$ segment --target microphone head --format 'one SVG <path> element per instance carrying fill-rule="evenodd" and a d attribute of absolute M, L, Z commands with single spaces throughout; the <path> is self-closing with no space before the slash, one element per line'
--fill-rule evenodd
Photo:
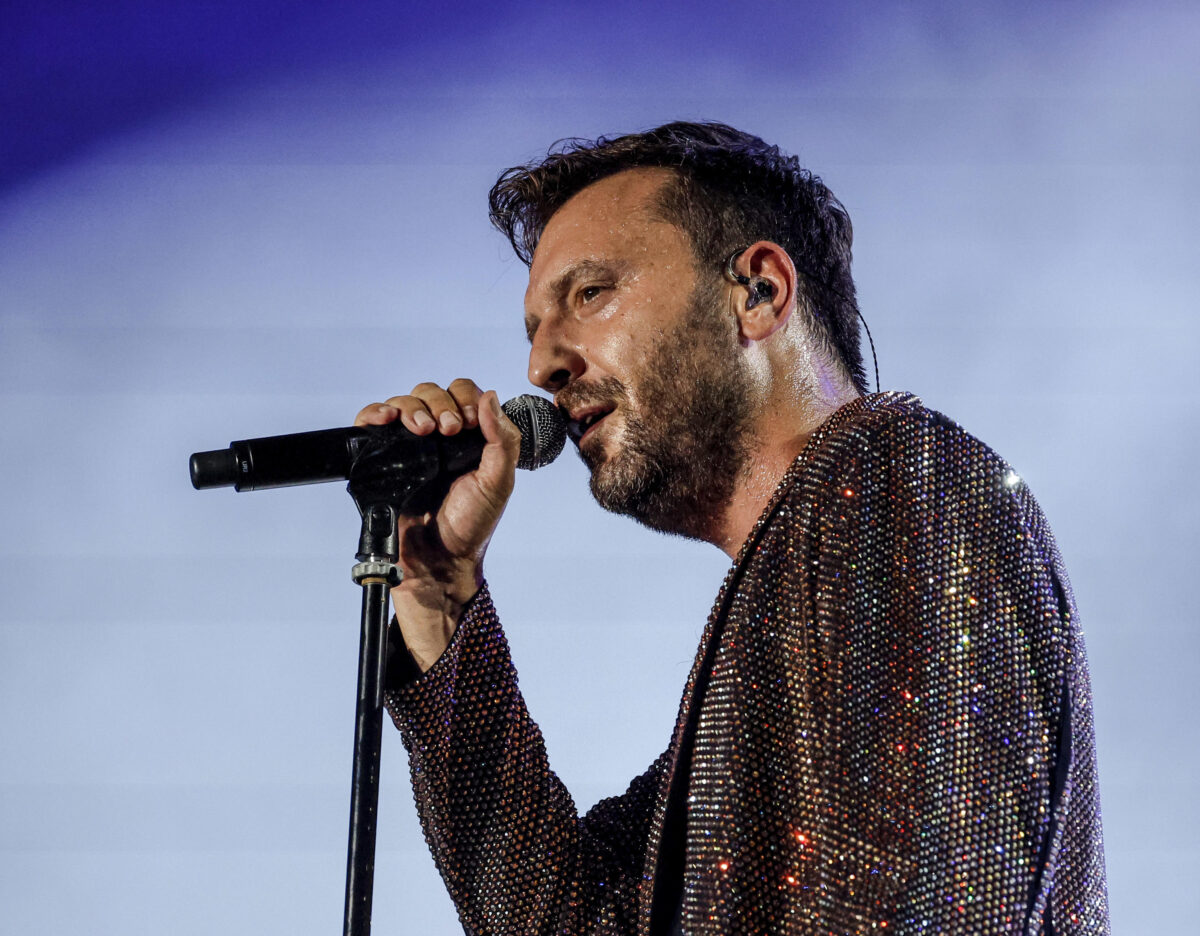
<path fill-rule="evenodd" d="M 529 470 L 539 468 L 553 461 L 563 450 L 566 438 L 566 425 L 559 410 L 550 400 L 530 394 L 524 394 L 504 402 L 502 407 L 507 417 L 517 426 L 521 433 L 521 444 L 517 467 Z"/>

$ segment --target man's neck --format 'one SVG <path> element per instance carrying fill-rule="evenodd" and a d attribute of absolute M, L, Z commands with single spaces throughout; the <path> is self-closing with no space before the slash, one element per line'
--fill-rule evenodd
<path fill-rule="evenodd" d="M 790 418 L 781 419 L 777 412 L 756 428 L 754 443 L 742 471 L 743 475 L 732 496 L 725 512 L 709 540 L 734 560 L 775 492 L 780 481 L 805 447 L 813 433 L 839 409 L 859 396 L 858 392 L 850 389 L 791 407 Z"/>

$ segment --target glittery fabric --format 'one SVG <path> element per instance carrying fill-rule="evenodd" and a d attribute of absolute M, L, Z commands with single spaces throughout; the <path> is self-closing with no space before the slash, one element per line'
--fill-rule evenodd
<path fill-rule="evenodd" d="M 725 581 L 705 630 L 668 750 L 624 794 L 602 801 L 582 818 L 548 765 L 541 736 L 523 704 L 506 644 L 485 587 L 469 606 L 449 648 L 428 673 L 387 693 L 389 708 L 409 750 L 416 799 L 425 833 L 468 934 L 647 933 L 666 931 L 680 880 L 667 873 L 674 841 L 682 858 L 682 928 L 688 934 L 1104 934 L 1109 933 L 1088 673 L 1073 599 L 1051 535 L 1027 487 L 994 452 L 909 395 L 887 393 L 858 400 L 840 409 L 814 436 L 786 475 Z"/>

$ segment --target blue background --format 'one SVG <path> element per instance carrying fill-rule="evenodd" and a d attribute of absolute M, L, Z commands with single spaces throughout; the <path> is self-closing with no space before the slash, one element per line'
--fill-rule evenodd
<path fill-rule="evenodd" d="M 186 455 L 245 437 L 347 424 L 361 405 L 429 380 L 468 375 L 508 397 L 526 390 L 521 304 L 526 273 L 485 220 L 485 194 L 500 169 L 537 156 L 557 137 L 637 130 L 674 118 L 719 118 L 779 143 L 827 180 L 853 215 L 860 302 L 876 338 L 884 387 L 912 390 L 999 450 L 1028 481 L 1051 519 L 1075 585 L 1092 661 L 1114 931 L 1133 934 L 1189 931 L 1200 911 L 1196 613 L 1191 591 L 1197 557 L 1195 307 L 1200 277 L 1200 9 L 1185 3 L 638 4 L 152 3 L 5 3 L 0 15 L 0 931 L 63 934 L 334 932 L 340 930 L 359 597 L 349 578 L 359 521 L 338 485 L 248 495 L 190 490 Z M 712 548 L 652 535 L 590 503 L 583 467 L 572 456 L 520 482 L 487 564 L 531 709 L 545 731 L 552 761 L 582 808 L 623 787 L 665 747 L 687 668 L 728 560 Z M 460 931 L 417 828 L 398 735 L 385 735 L 374 926 L 377 933 Z"/>

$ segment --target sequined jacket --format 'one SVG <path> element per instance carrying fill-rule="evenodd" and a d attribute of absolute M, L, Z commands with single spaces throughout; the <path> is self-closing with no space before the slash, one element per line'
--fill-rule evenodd
<path fill-rule="evenodd" d="M 407 748 L 424 832 L 468 934 L 644 934 L 665 931 L 672 910 L 671 843 L 676 841 L 684 894 L 680 920 L 688 934 L 1104 934 L 1108 925 L 1089 680 L 1072 594 L 1050 531 L 1026 486 L 993 451 L 909 395 L 885 393 L 847 404 L 816 432 L 781 482 L 724 582 L 703 635 L 668 750 L 622 794 L 602 801 L 580 819 L 568 793 L 549 768 L 541 736 L 518 692 L 513 665 L 486 587 L 471 602 L 447 651 L 424 676 L 388 690 L 387 704 Z"/>

